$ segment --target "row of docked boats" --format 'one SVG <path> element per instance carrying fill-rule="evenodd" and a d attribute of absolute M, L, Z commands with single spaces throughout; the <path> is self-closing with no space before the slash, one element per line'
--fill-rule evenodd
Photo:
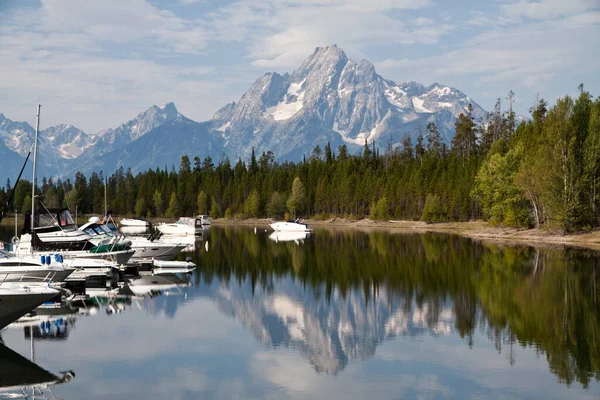
<path fill-rule="evenodd" d="M 25 339 L 31 340 L 31 358 L 27 359 L 0 343 L 0 399 L 7 398 L 55 398 L 53 390 L 54 386 L 67 383 L 76 376 L 73 371 L 62 371 L 57 374 L 48 371 L 36 364 L 35 355 L 36 342 L 45 341 L 66 341 L 80 319 L 95 316 L 103 309 L 107 315 L 122 313 L 128 309 L 136 310 L 145 308 L 150 304 L 146 299 L 164 295 L 174 296 L 179 295 L 185 296 L 185 288 L 191 285 L 187 276 L 179 276 L 174 274 L 158 276 L 142 272 L 136 275 L 123 275 L 117 287 L 95 288 L 89 290 L 87 296 L 66 301 L 53 299 L 46 301 L 34 310 L 8 325 L 6 329 L 11 331 L 22 330 Z M 29 301 L 35 297 L 30 290 Z M 10 338 L 15 336 L 11 333 L 7 333 Z M 12 291 L 11 296 L 16 297 Z"/>

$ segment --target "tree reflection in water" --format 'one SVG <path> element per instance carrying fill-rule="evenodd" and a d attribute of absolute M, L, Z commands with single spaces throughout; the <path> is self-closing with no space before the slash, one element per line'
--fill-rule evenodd
<path fill-rule="evenodd" d="M 252 308 L 254 313 L 276 313 L 281 323 L 286 324 L 286 337 L 278 337 L 255 326 L 250 328 L 261 341 L 275 345 L 282 344 L 298 348 L 307 355 L 318 371 L 334 374 L 345 366 L 350 357 L 368 357 L 374 354 L 376 345 L 387 337 L 418 334 L 424 329 L 434 335 L 457 332 L 469 347 L 473 344 L 475 329 L 484 330 L 499 352 L 506 353 L 510 363 L 515 363 L 515 346 L 530 346 L 546 356 L 551 371 L 564 383 L 580 382 L 586 388 L 592 379 L 600 380 L 600 311 L 599 298 L 600 255 L 595 251 L 555 248 L 537 248 L 483 243 L 456 236 L 437 234 L 408 234 L 346 230 L 319 230 L 302 242 L 269 240 L 268 234 L 256 233 L 252 229 L 212 227 L 210 234 L 211 250 L 197 249 L 195 260 L 199 267 L 195 275 L 196 283 L 210 283 L 216 276 L 223 286 L 235 291 L 248 281 L 253 292 L 241 307 Z M 287 291 L 302 289 L 287 299 L 274 293 L 273 286 L 292 282 Z M 325 331 L 333 357 L 328 360 L 316 349 L 325 338 L 320 336 Z M 291 313 L 298 304 L 307 312 L 300 324 Z"/>

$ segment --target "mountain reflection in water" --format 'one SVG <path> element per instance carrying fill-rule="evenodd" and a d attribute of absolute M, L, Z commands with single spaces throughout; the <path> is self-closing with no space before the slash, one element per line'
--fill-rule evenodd
<path fill-rule="evenodd" d="M 508 352 L 509 363 L 514 363 L 514 346 L 529 346 L 545 354 L 551 371 L 564 383 L 580 382 L 584 387 L 600 377 L 600 255 L 592 250 L 534 248 L 530 247 L 484 244 L 456 236 L 436 234 L 391 234 L 383 232 L 320 230 L 299 245 L 294 242 L 276 243 L 247 229 L 226 228 L 211 231 L 213 250 L 197 258 L 199 269 L 195 282 L 210 282 L 217 277 L 221 283 L 212 294 L 220 309 L 241 320 L 261 343 L 295 348 L 307 356 L 318 372 L 337 373 L 353 358 L 365 359 L 373 355 L 379 342 L 396 336 L 447 335 L 455 332 L 471 347 L 476 330 L 483 331 L 499 352 Z"/>
<path fill-rule="evenodd" d="M 272 232 L 261 229 L 212 226 L 202 239 L 211 241 L 209 250 L 198 243 L 194 253 L 181 254 L 181 259 L 192 255 L 198 268 L 191 277 L 172 282 L 151 278 L 136 278 L 117 291 L 94 297 L 70 323 L 63 342 L 54 341 L 46 356 L 79 371 L 77 380 L 59 389 L 80 395 L 85 381 L 95 387 L 95 398 L 132 398 L 127 393 L 152 398 L 204 397 L 208 398 L 255 397 L 327 398 L 336 397 L 361 398 L 371 394 L 377 397 L 469 397 L 476 394 L 516 397 L 560 397 L 600 393 L 600 308 L 599 299 L 600 256 L 596 251 L 489 244 L 449 235 L 320 230 L 298 240 L 273 240 Z M 122 397 L 101 390 L 112 385 L 124 390 Z M 140 383 L 152 380 L 162 383 L 155 388 Z M 77 365 L 77 356 L 90 361 Z M 104 313 L 104 319 L 87 316 Z"/>

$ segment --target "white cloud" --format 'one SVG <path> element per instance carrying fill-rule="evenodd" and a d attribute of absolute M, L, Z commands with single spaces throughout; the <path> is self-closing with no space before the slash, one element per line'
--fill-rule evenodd
<path fill-rule="evenodd" d="M 537 1 L 525 0 L 519 0 L 519 1 L 508 4 L 501 5 L 504 12 L 508 17 L 515 18 L 525 17 L 531 19 L 546 20 L 580 13 L 600 7 L 597 0 L 541 0 Z"/>
<path fill-rule="evenodd" d="M 419 18 L 409 25 L 400 18 L 391 16 L 390 11 L 414 10 L 427 7 L 433 4 L 428 0 L 413 1 L 381 0 L 368 1 L 362 0 L 343 1 L 339 0 L 315 0 L 303 1 L 291 0 L 284 3 L 276 1 L 241 0 L 211 15 L 220 37 L 226 40 L 246 40 L 250 49 L 248 56 L 255 67 L 290 69 L 298 66 L 316 46 L 336 44 L 353 54 L 362 55 L 363 50 L 374 44 L 433 44 L 455 27 L 449 24 L 434 25 L 431 18 Z"/>
<path fill-rule="evenodd" d="M 267 70 L 292 71 L 318 46 L 337 44 L 353 59 L 385 60 L 378 64 L 378 73 L 396 80 L 412 79 L 426 83 L 448 78 L 461 77 L 477 84 L 481 94 L 487 84 L 505 82 L 502 92 L 514 81 L 527 88 L 554 84 L 567 71 L 597 71 L 599 55 L 594 47 L 600 22 L 597 0 L 563 0 L 517 1 L 491 6 L 472 6 L 469 13 L 460 14 L 431 0 L 242 0 L 223 2 L 212 0 L 180 0 L 176 3 L 144 0 L 91 2 L 42 0 L 40 7 L 28 9 L 11 8 L 0 24 L 0 110 L 11 119 L 32 121 L 31 104 L 44 103 L 49 123 L 71 123 L 91 133 L 126 121 L 150 105 L 174 101 L 182 113 L 196 120 L 205 120 L 227 102 L 238 99 L 256 77 Z M 522 24 L 524 18 L 553 21 L 528 21 L 528 25 Z"/>
<path fill-rule="evenodd" d="M 391 78 L 397 77 L 418 78 L 425 81 L 467 79 L 481 86 L 493 83 L 502 85 L 505 91 L 516 85 L 528 88 L 547 83 L 560 74 L 591 73 L 600 69 L 600 54 L 595 50 L 596 42 L 589 39 L 596 36 L 598 27 L 594 18 L 573 17 L 563 20 L 523 24 L 485 32 L 465 42 L 463 46 L 439 55 L 414 59 L 387 59 L 377 64 L 378 69 Z M 576 18 L 578 24 L 572 23 L 571 18 Z"/>

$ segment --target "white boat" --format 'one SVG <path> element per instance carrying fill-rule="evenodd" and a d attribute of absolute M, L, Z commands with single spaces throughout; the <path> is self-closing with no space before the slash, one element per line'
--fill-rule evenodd
<path fill-rule="evenodd" d="M 5 282 L 0 285 L 0 329 L 2 329 L 37 307 L 41 304 L 59 295 L 59 291 L 43 286 L 32 286 L 16 283 Z"/>
<path fill-rule="evenodd" d="M 64 259 L 74 259 L 81 258 L 88 259 L 105 260 L 116 263 L 119 265 L 126 265 L 136 252 L 128 246 L 116 244 L 101 244 L 88 250 L 64 250 L 60 251 Z M 21 256 L 31 254 L 36 256 L 47 255 L 51 255 L 56 253 L 56 251 L 51 251 L 33 250 L 31 243 L 31 235 L 27 234 L 23 234 L 15 249 L 14 253 Z"/>
<path fill-rule="evenodd" d="M 33 231 L 31 227 L 30 215 L 26 215 L 25 222 L 25 233 L 32 233 L 33 247 L 39 250 L 85 250 L 94 247 L 89 241 L 90 237 L 85 232 L 78 229 L 68 209 L 60 209 L 58 210 L 52 210 L 44 214 L 34 213 Z"/>
<path fill-rule="evenodd" d="M 201 218 L 180 217 L 179 220 L 173 223 L 162 223 L 156 226 L 159 231 L 166 235 L 201 235 L 203 231 L 202 220 Z"/>
<path fill-rule="evenodd" d="M 120 235 L 112 231 L 105 225 L 99 223 L 99 218 L 93 216 L 89 221 L 78 229 L 86 232 L 91 237 L 90 241 L 97 245 L 108 245 L 112 243 L 116 243 L 130 247 L 134 250 L 131 260 L 134 261 L 157 259 L 158 260 L 174 260 L 179 253 L 189 244 L 170 241 L 163 241 L 152 236 L 146 237 Z"/>
<path fill-rule="evenodd" d="M 140 235 L 149 234 L 151 229 L 150 227 L 134 226 L 122 226 L 118 228 L 120 233 L 130 236 L 133 235 Z"/>
<path fill-rule="evenodd" d="M 275 222 L 270 225 L 273 230 L 277 231 L 284 231 L 305 232 L 309 232 L 311 231 L 306 224 L 300 223 L 301 219 L 298 219 L 294 221 L 287 221 Z"/>
<path fill-rule="evenodd" d="M 29 285 L 46 285 L 53 282 L 62 282 L 74 272 L 75 268 L 66 267 L 63 263 L 62 255 L 58 254 L 36 257 L 30 255 L 18 256 L 0 249 L 0 283 L 5 282 L 14 282 L 25 283 Z"/>
<path fill-rule="evenodd" d="M 119 220 L 119 224 L 122 226 L 127 227 L 149 227 L 152 225 L 151 222 L 142 218 L 123 218 Z"/>

